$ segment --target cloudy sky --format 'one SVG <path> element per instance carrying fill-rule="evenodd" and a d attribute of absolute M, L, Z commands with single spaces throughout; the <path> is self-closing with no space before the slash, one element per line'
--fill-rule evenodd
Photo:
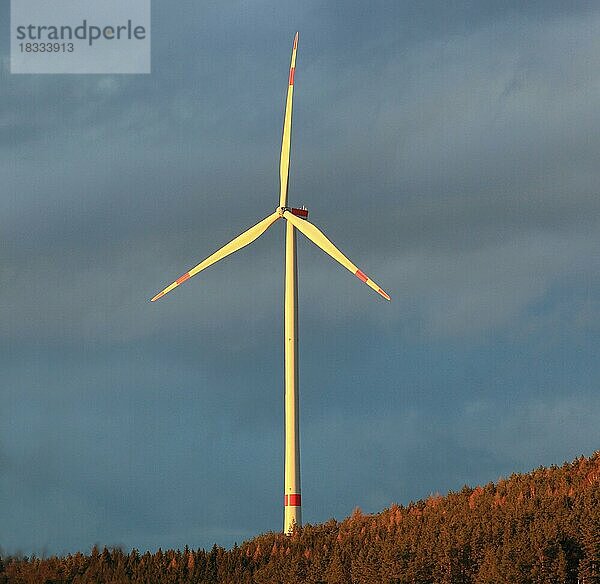
<path fill-rule="evenodd" d="M 0 238 L 0 545 L 4 552 L 63 553 L 90 549 L 94 543 L 141 549 L 226 546 L 283 525 L 283 226 L 279 222 L 260 239 L 153 305 L 147 300 L 179 275 L 275 208 L 278 196 L 278 162 L 291 43 L 299 29 L 289 203 L 310 208 L 311 220 L 393 297 L 388 304 L 303 238 L 299 239 L 300 384 L 303 516 L 308 523 L 345 518 L 357 505 L 367 512 L 571 459 L 600 448 L 600 358 L 600 12 L 596 3 L 455 1 L 373 2 L 204 2 L 152 3 L 152 75 L 10 75 L 7 0 L 0 5 Z"/>

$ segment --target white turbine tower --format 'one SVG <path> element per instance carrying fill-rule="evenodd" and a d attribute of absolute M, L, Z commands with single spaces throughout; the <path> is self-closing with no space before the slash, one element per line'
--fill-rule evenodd
<path fill-rule="evenodd" d="M 296 228 L 314 243 L 384 298 L 390 300 L 389 295 L 344 256 L 324 234 L 307 220 L 308 214 L 307 209 L 289 208 L 287 204 L 293 94 L 298 33 L 296 33 L 293 44 L 286 103 L 280 161 L 280 192 L 279 205 L 273 213 L 234 239 L 176 280 L 150 300 L 155 301 L 198 273 L 211 265 L 251 243 L 266 231 L 273 223 L 282 218 L 286 220 L 284 332 L 285 376 L 285 475 L 284 498 L 284 532 L 290 534 L 295 526 L 301 526 L 301 501 L 298 390 L 297 330 L 297 272 L 296 249 Z"/>

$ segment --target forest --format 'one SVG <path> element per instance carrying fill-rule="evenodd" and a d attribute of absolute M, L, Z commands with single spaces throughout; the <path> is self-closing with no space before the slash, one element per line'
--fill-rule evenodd
<path fill-rule="evenodd" d="M 459 491 L 427 498 L 404 506 L 395 504 L 376 514 L 364 514 L 357 507 L 351 516 L 339 522 L 333 519 L 319 525 L 306 525 L 289 536 L 273 532 L 260 535 L 228 550 L 215 545 L 209 550 L 159 550 L 154 553 L 93 547 L 90 554 L 76 553 L 61 557 L 0 557 L 0 583 L 73 584 L 96 583 L 201 584 L 293 584 L 297 583 L 358 584 L 522 584 L 547 583 L 600 584 L 600 454 L 600 450 L 590 457 L 582 457 L 558 467 L 541 468 L 474 488 L 465 486 Z"/>

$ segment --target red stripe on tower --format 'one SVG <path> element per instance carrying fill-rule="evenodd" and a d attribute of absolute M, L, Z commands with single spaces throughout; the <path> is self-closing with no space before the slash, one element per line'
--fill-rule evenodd
<path fill-rule="evenodd" d="M 179 278 L 176 281 L 177 284 L 180 284 L 186 281 L 190 278 L 190 276 L 189 272 L 183 275 Z"/>
<path fill-rule="evenodd" d="M 358 269 L 355 274 L 360 280 L 366 283 L 366 282 L 368 278 L 360 269 Z"/>
<path fill-rule="evenodd" d="M 289 85 L 293 86 L 294 85 L 294 81 L 295 67 L 291 67 L 293 68 L 290 68 L 289 81 Z"/>
<path fill-rule="evenodd" d="M 294 506 L 298 507 L 301 506 L 301 495 L 299 494 L 285 494 L 284 497 L 284 505 L 287 506 Z"/>

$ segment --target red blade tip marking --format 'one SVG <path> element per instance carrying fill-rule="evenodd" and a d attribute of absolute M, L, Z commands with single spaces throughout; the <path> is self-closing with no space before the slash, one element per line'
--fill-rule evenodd
<path fill-rule="evenodd" d="M 355 274 L 360 280 L 366 283 L 366 282 L 368 278 L 360 269 L 358 269 Z"/>
<path fill-rule="evenodd" d="M 190 278 L 190 276 L 189 272 L 188 272 L 176 280 L 176 282 L 178 285 L 184 282 Z"/>
<path fill-rule="evenodd" d="M 294 67 L 290 69 L 289 80 L 289 85 L 293 86 L 294 85 L 294 81 L 295 67 Z"/>
<path fill-rule="evenodd" d="M 391 299 L 389 295 L 384 291 L 380 288 L 379 287 L 378 292 L 379 294 L 383 296 L 386 300 L 390 301 Z"/>

